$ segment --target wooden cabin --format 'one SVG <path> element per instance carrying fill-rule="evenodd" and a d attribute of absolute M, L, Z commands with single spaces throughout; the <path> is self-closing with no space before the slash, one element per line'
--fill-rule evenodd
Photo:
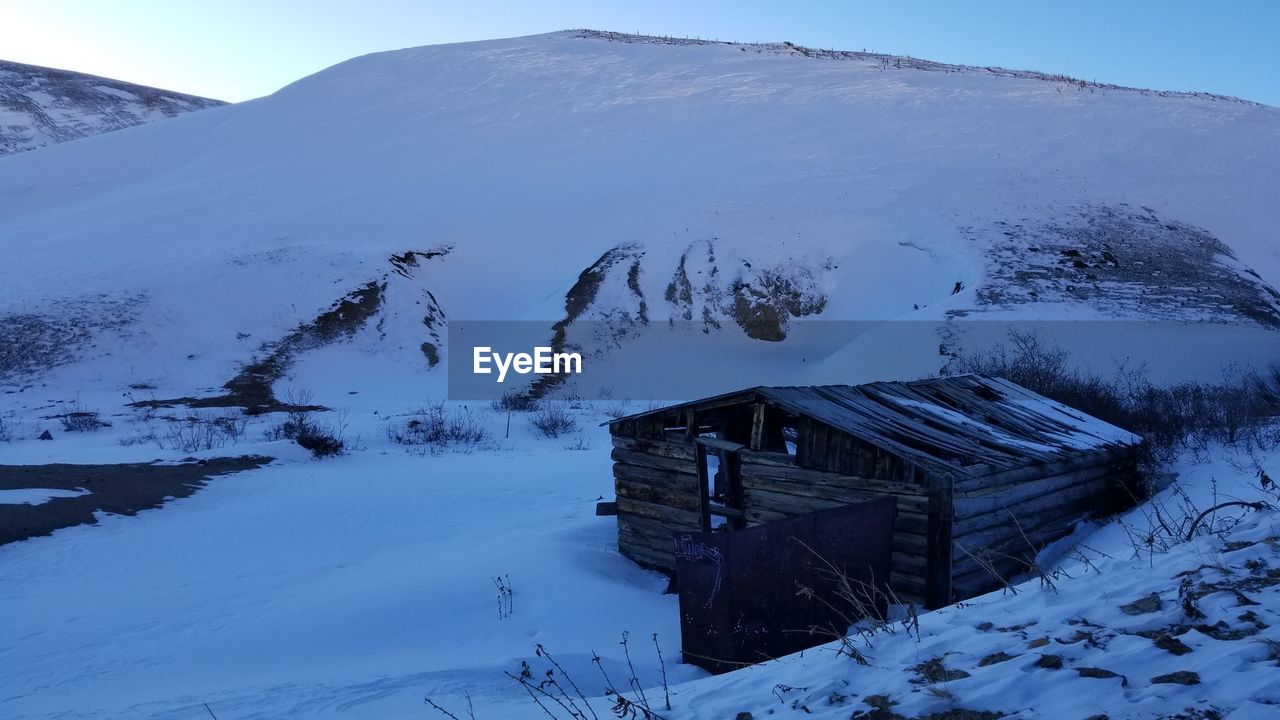
<path fill-rule="evenodd" d="M 1000 587 L 1002 579 L 1030 571 L 1028 562 L 1043 545 L 1068 533 L 1073 523 L 1084 516 L 1108 514 L 1131 504 L 1141 492 L 1137 471 L 1140 437 L 1002 379 L 964 375 L 911 382 L 881 382 L 858 386 L 758 387 L 619 418 L 608 423 L 612 437 L 620 552 L 635 562 L 670 574 L 674 572 L 673 539 L 681 532 L 737 529 L 836 506 L 885 497 L 897 499 L 890 586 L 900 600 L 934 609 Z"/>

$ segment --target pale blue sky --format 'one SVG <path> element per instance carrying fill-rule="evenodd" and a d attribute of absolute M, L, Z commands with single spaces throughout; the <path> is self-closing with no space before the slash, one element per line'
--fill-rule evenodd
<path fill-rule="evenodd" d="M 576 27 L 747 41 L 792 41 L 803 45 L 907 54 L 942 61 L 1063 73 L 1086 79 L 1161 89 L 1210 91 L 1280 105 L 1280 0 L 1008 0 L 810 1 L 705 0 L 622 2 L 579 0 L 432 2 L 425 0 L 39 0 L 0 0 L 0 59 L 61 67 L 234 101 L 267 94 L 299 78 L 356 55 L 403 47 L 531 34 Z"/>

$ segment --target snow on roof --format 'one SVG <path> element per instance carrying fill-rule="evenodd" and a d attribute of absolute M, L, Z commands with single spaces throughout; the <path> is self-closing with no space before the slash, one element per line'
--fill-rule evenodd
<path fill-rule="evenodd" d="M 1142 442 L 1139 436 L 1002 379 L 968 375 L 907 382 L 881 382 L 855 386 L 760 387 L 630 416 L 624 420 L 700 405 L 712 401 L 725 405 L 761 400 L 801 416 L 809 417 L 932 470 L 973 475 L 1059 459 L 1068 454 L 1133 446 Z"/>

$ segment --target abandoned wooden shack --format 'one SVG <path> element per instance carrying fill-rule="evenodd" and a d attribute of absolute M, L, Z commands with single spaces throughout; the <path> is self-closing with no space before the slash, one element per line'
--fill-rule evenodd
<path fill-rule="evenodd" d="M 933 609 L 995 589 L 1002 580 L 1031 570 L 1030 561 L 1041 546 L 1068 533 L 1073 522 L 1089 514 L 1108 514 L 1131 504 L 1141 492 L 1137 468 L 1140 437 L 999 378 L 964 375 L 910 382 L 881 382 L 857 386 L 757 387 L 619 418 L 608 423 L 612 437 L 620 552 L 643 566 L 673 574 L 676 563 L 673 542 L 680 533 L 715 530 L 727 532 L 819 510 L 886 497 L 897 500 L 889 587 L 899 599 Z"/>

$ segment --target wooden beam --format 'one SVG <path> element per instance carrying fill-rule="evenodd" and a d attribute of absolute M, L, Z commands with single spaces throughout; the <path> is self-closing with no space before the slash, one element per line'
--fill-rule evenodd
<path fill-rule="evenodd" d="M 832 500 L 848 504 L 879 499 L 886 497 L 895 497 L 899 511 L 926 513 L 928 508 L 928 500 L 926 496 L 915 494 L 900 494 L 857 486 L 839 486 L 787 481 L 743 471 L 742 476 L 742 488 L 792 495 L 802 497 Z"/>
<path fill-rule="evenodd" d="M 681 442 L 672 442 L 668 440 L 636 439 L 615 436 L 612 441 L 613 448 L 646 454 L 658 455 L 674 459 L 685 460 L 692 463 L 695 454 L 692 445 Z"/>
<path fill-rule="evenodd" d="M 887 480 L 850 474 L 830 472 L 796 466 L 792 456 L 781 453 L 758 452 L 744 450 L 739 452 L 744 474 L 749 474 L 776 478 L 782 481 L 864 489 L 892 494 L 915 495 L 923 496 L 928 491 L 926 487 L 910 482 Z"/>
<path fill-rule="evenodd" d="M 766 408 L 765 402 L 757 402 L 754 406 L 752 416 L 752 424 L 749 447 L 753 450 L 761 450 L 763 445 L 763 436 Z"/>
<path fill-rule="evenodd" d="M 697 495 L 697 479 L 691 466 L 688 473 L 629 464 L 616 461 L 613 465 L 613 474 L 615 481 L 622 481 L 649 484 L 673 491 Z"/>
<path fill-rule="evenodd" d="M 707 436 L 708 437 L 700 437 L 696 438 L 696 443 L 703 446 L 717 450 L 731 452 L 736 452 L 745 448 L 746 446 L 742 444 L 730 441 Z"/>
<path fill-rule="evenodd" d="M 951 542 L 952 524 L 952 479 L 950 475 L 931 475 L 929 481 L 930 485 L 927 534 L 929 555 L 927 605 L 930 609 L 949 605 L 952 601 L 952 546 Z"/>
<path fill-rule="evenodd" d="M 697 530 L 701 528 L 700 516 L 697 512 L 639 500 L 623 496 L 619 496 L 616 500 L 618 511 L 636 515 L 658 521 L 670 526 L 673 532 L 683 530 Z"/>
<path fill-rule="evenodd" d="M 1052 462 L 1032 464 L 972 477 L 958 477 L 955 482 L 955 491 L 957 495 L 979 493 L 1000 487 L 1020 483 L 1027 480 L 1056 475 L 1074 468 L 1094 466 L 1115 461 L 1125 455 L 1114 447 L 1084 452 L 1073 453 L 1067 457 Z"/>
<path fill-rule="evenodd" d="M 692 461 L 665 457 L 660 455 L 637 452 L 616 448 L 611 451 L 611 457 L 615 462 L 627 465 L 646 467 L 678 473 L 691 473 L 695 471 Z"/>
<path fill-rule="evenodd" d="M 1122 491 L 1121 482 L 1107 473 L 1092 479 L 1069 487 L 1057 489 L 1039 496 L 996 506 L 977 514 L 962 514 L 961 500 L 956 500 L 957 507 L 953 535 L 955 539 L 1011 522 L 1013 518 L 1026 521 L 1061 508 L 1082 504 L 1104 510 L 1110 510 L 1115 504 L 1114 500 Z"/>
<path fill-rule="evenodd" d="M 758 490 L 744 487 L 744 505 L 748 521 L 759 522 L 780 517 L 788 517 L 853 504 L 860 500 L 845 501 L 801 496 L 765 490 Z M 895 528 L 923 535 L 927 533 L 928 515 L 924 512 L 913 512 L 899 508 Z"/>
<path fill-rule="evenodd" d="M 699 498 L 696 493 L 675 491 L 647 483 L 639 483 L 620 479 L 615 481 L 616 494 L 618 498 L 626 498 L 692 512 L 699 512 Z"/>
<path fill-rule="evenodd" d="M 697 526 L 704 531 L 710 531 L 710 517 L 707 511 L 710 502 L 708 485 L 709 481 L 707 465 L 707 449 L 705 445 L 698 444 L 696 448 L 695 464 L 697 475 L 697 482 L 700 508 Z"/>

